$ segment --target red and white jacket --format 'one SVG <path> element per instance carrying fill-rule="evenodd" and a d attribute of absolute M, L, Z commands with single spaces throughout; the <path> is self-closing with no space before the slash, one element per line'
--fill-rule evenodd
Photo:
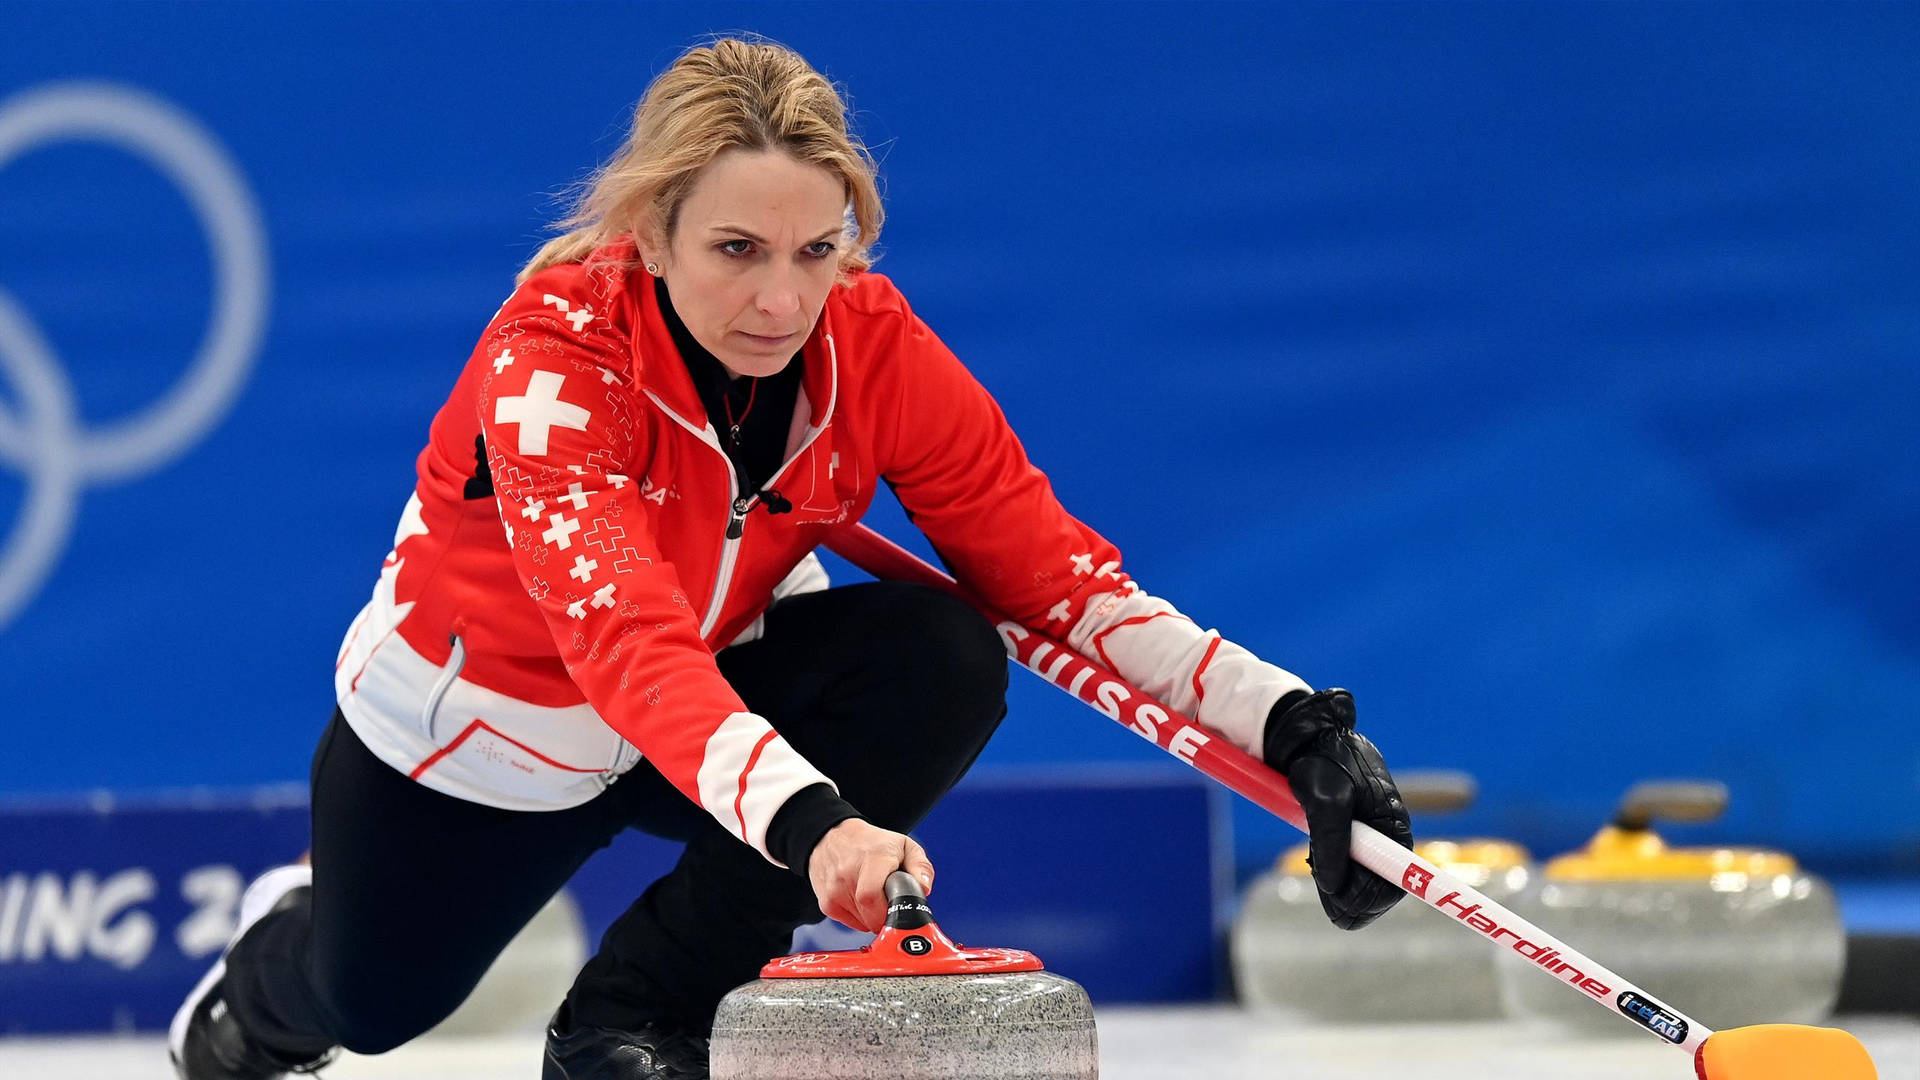
<path fill-rule="evenodd" d="M 348 723 L 378 757 L 436 791 L 516 811 L 560 809 L 589 801 L 645 755 L 669 781 L 764 856 L 766 827 L 788 796 L 825 778 L 743 703 L 715 667 L 714 651 L 757 635 L 761 615 L 779 595 L 826 585 L 813 548 L 860 518 L 884 479 L 963 584 L 1011 618 L 1106 661 L 1122 676 L 1257 753 L 1267 709 L 1302 680 L 1201 629 L 1128 578 L 1115 547 L 1064 510 L 989 396 L 883 276 L 868 272 L 833 290 L 809 339 L 784 465 L 769 485 L 793 502 L 793 511 L 771 517 L 741 490 L 659 311 L 649 275 L 630 266 L 630 244 L 532 275 L 497 311 L 431 428 L 415 486 L 371 599 L 350 627 L 336 665 L 336 696 Z"/>

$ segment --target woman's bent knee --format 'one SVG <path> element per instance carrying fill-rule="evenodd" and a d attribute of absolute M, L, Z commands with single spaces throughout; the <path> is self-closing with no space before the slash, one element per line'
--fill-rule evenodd
<path fill-rule="evenodd" d="M 397 959 L 392 968 L 380 976 L 357 978 L 315 987 L 335 1043 L 356 1054 L 373 1055 L 388 1052 L 427 1032 L 454 1011 L 473 988 L 466 980 L 452 980 L 440 985 L 423 985 L 420 980 L 408 978 L 408 962 Z"/>
<path fill-rule="evenodd" d="M 913 652 L 927 681 L 947 692 L 1002 702 L 1008 681 L 1007 652 L 996 626 L 967 602 L 945 591 L 925 586 L 896 583 L 901 592 L 895 602 L 910 610 L 914 634 L 903 644 Z"/>
<path fill-rule="evenodd" d="M 451 1013 L 451 1009 L 429 1015 L 405 1004 L 390 1001 L 379 1005 L 360 1004 L 337 1013 L 333 1035 L 338 1044 L 353 1053 L 364 1055 L 382 1054 L 397 1048 L 425 1033 Z"/>

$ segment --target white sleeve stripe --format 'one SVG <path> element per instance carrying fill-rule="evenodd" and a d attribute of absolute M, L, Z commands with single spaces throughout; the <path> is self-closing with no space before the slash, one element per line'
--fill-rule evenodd
<path fill-rule="evenodd" d="M 1249 753 L 1261 752 L 1267 714 L 1282 695 L 1296 689 L 1312 689 L 1297 676 L 1262 660 L 1213 631 L 1203 630 L 1166 601 L 1143 591 L 1109 593 L 1088 602 L 1080 619 L 1068 634 L 1068 644 L 1081 651 L 1096 653 L 1115 673 L 1175 710 L 1191 716 Z"/>
<path fill-rule="evenodd" d="M 776 812 L 794 793 L 820 782 L 838 788 L 787 744 L 764 718 L 745 712 L 730 714 L 708 739 L 696 782 L 702 806 L 731 833 L 777 865 L 782 865 L 766 849 L 766 833 Z"/>

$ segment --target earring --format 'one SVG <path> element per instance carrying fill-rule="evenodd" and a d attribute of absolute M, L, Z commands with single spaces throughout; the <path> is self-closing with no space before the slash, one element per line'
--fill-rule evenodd
<path fill-rule="evenodd" d="M 657 263 L 650 262 L 645 264 L 645 269 L 649 274 L 657 277 L 660 273 L 660 269 Z"/>

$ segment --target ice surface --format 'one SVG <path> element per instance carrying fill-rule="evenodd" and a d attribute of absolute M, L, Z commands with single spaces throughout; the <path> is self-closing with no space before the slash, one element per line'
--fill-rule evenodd
<path fill-rule="evenodd" d="M 1224 1006 L 1161 1009 L 1111 1008 L 1098 1012 L 1104 1080 L 1399 1080 L 1414 1074 L 1426 1080 L 1521 1080 L 1549 1076 L 1559 1080 L 1690 1080 L 1694 1074 L 1687 1056 L 1628 1029 L 1617 1037 L 1564 1034 L 1553 1028 L 1504 1023 L 1351 1026 L 1303 1025 Z M 425 1039 L 379 1058 L 347 1058 L 321 1075 L 327 1080 L 534 1080 L 539 1076 L 540 1040 L 535 1033 L 498 1037 Z M 10 1080 L 172 1080 L 162 1039 L 0 1039 L 0 1076 Z M 1864 1039 L 1884 1080 L 1909 1080 L 1920 1075 L 1920 1019 L 1856 1016 L 1836 1022 Z"/>

